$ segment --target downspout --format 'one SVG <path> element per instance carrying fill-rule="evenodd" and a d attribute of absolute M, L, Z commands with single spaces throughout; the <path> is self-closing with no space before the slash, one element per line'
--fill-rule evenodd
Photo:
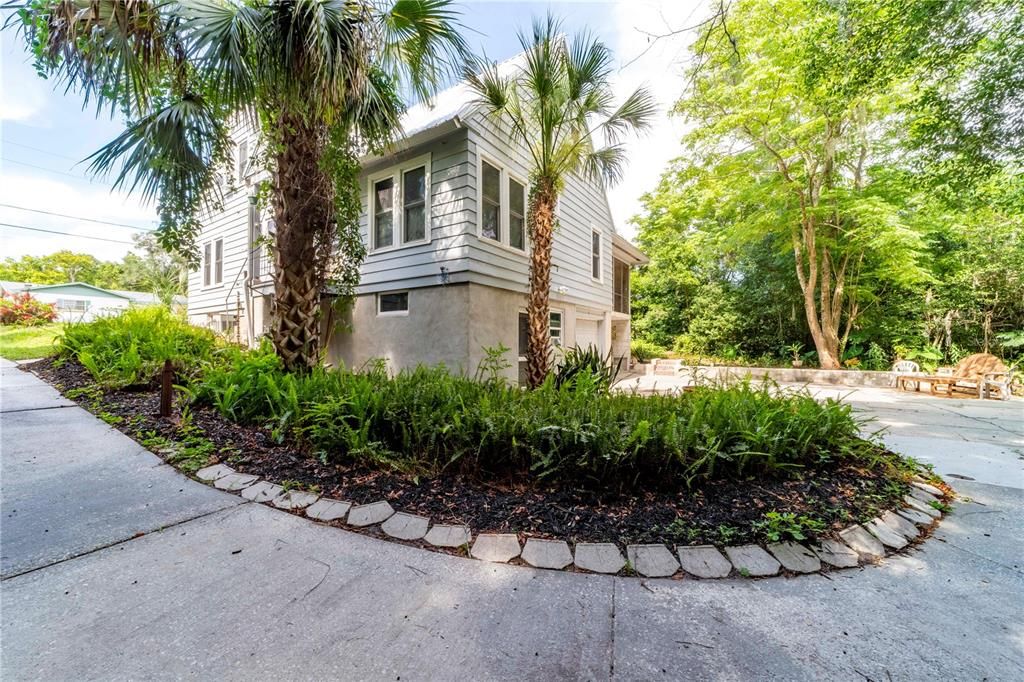
<path fill-rule="evenodd" d="M 244 288 L 247 325 L 247 333 L 249 347 L 255 346 L 252 291 L 253 274 L 256 270 L 254 261 L 255 255 L 254 232 L 256 209 L 256 195 L 249 195 L 248 224 L 248 236 L 247 240 L 248 252 L 247 258 L 248 266 L 248 272 Z"/>

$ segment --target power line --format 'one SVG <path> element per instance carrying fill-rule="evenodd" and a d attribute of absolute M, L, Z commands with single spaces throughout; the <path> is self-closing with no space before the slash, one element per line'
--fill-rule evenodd
<path fill-rule="evenodd" d="M 77 163 L 81 162 L 81 159 L 79 159 L 40 148 L 8 140 L 5 140 L 6 144 L 24 148 L 30 150 L 60 158 L 61 158 L 73 161 Z"/>
<path fill-rule="evenodd" d="M 98 184 L 113 187 L 111 183 L 104 182 L 92 179 L 84 176 L 49 168 L 44 167 L 4 157 L 0 157 L 3 161 L 35 169 L 57 174 L 63 175 L 94 184 Z"/>
<path fill-rule="evenodd" d="M 0 222 L 0 226 L 17 229 L 68 236 L 78 238 L 89 239 L 108 242 L 121 244 L 134 245 L 133 242 L 112 239 L 87 235 L 82 235 L 66 232 L 58 231 Z"/>
<path fill-rule="evenodd" d="M 144 228 L 132 225 L 118 223 L 64 214 L 59 213 L 7 204 L 0 203 L 0 207 L 8 208 L 70 219 L 80 221 L 126 228 L 141 232 L 152 232 L 153 230 L 149 228 Z"/>

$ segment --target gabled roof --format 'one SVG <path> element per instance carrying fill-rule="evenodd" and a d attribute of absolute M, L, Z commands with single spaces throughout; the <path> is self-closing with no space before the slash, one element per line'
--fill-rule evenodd
<path fill-rule="evenodd" d="M 76 282 L 71 282 L 47 285 L 34 285 L 27 282 L 23 291 L 31 291 L 52 290 L 70 287 L 80 287 L 89 289 L 99 293 L 125 299 L 131 301 L 133 297 L 126 295 L 129 292 L 116 292 L 98 287 L 87 283 L 74 281 Z"/>

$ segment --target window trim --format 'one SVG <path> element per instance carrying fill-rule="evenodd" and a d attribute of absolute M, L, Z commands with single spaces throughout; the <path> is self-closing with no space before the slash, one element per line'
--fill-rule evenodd
<path fill-rule="evenodd" d="M 432 153 L 429 152 L 368 176 L 367 181 L 367 238 L 368 252 L 372 254 L 383 253 L 410 247 L 425 245 L 431 243 L 432 221 Z M 423 239 L 413 241 L 403 242 L 405 213 L 404 212 L 404 174 L 419 167 L 424 167 L 424 210 L 425 222 Z M 377 183 L 390 178 L 393 183 L 394 198 L 392 208 L 392 244 L 384 247 L 376 247 L 374 187 Z"/>
<path fill-rule="evenodd" d="M 202 243 L 202 255 L 200 267 L 201 290 L 205 290 L 217 288 L 223 286 L 225 260 L 224 241 L 223 237 L 208 239 Z M 221 242 L 221 277 L 218 281 L 216 278 L 216 246 L 217 242 Z M 206 276 L 207 268 L 209 268 L 210 280 L 207 284 Z M 206 249 L 210 250 L 208 255 Z"/>
<path fill-rule="evenodd" d="M 250 174 L 251 156 L 248 138 L 244 138 L 238 142 L 236 159 L 236 180 L 240 186 L 247 184 L 247 180 Z M 243 150 L 244 152 L 244 161 L 243 158 Z"/>
<path fill-rule="evenodd" d="M 379 317 L 404 317 L 408 316 L 411 307 L 411 303 L 409 294 L 409 290 L 398 290 L 392 291 L 378 292 L 375 296 L 375 301 L 376 315 Z M 405 294 L 406 298 L 406 306 L 405 310 L 393 311 L 381 311 L 381 300 L 384 295 Z"/>
<path fill-rule="evenodd" d="M 604 267 L 605 258 L 604 257 L 604 236 L 601 230 L 591 225 L 591 254 L 590 271 L 591 279 L 596 282 L 603 283 Z M 597 262 L 598 268 L 598 276 L 594 277 L 594 243 L 593 241 L 595 234 L 598 238 Z"/>
<path fill-rule="evenodd" d="M 549 338 L 553 346 L 558 349 L 564 348 L 565 338 L 565 315 L 563 310 L 549 307 Z M 558 332 L 558 342 L 555 344 L 553 332 L 555 328 L 552 324 L 551 317 L 557 315 L 559 319 Z"/>
<path fill-rule="evenodd" d="M 509 171 L 507 165 L 484 153 L 478 153 L 476 167 L 476 235 L 479 240 L 522 256 L 530 255 L 531 243 L 527 221 L 529 206 L 529 186 L 518 173 Z M 483 235 L 483 166 L 485 162 L 499 171 L 499 226 L 501 239 L 497 240 Z M 510 244 L 510 208 L 509 182 L 510 178 L 524 187 L 524 247 L 521 249 Z"/>

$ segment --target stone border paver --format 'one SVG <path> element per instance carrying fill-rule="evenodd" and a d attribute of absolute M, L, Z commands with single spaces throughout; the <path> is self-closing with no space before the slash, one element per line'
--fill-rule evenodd
<path fill-rule="evenodd" d="M 782 542 L 767 545 L 767 550 L 788 570 L 800 573 L 811 573 L 821 571 L 821 562 L 811 549 L 795 542 Z"/>
<path fill-rule="evenodd" d="M 533 538 L 528 538 L 522 550 L 521 557 L 527 563 L 538 568 L 560 570 L 573 563 L 573 557 L 567 542 L 560 540 L 553 540 Z"/>
<path fill-rule="evenodd" d="M 579 568 L 597 573 L 610 574 L 616 574 L 625 566 L 626 561 L 618 547 L 613 543 L 576 543 L 574 557 L 574 564 Z"/>
<path fill-rule="evenodd" d="M 349 510 L 347 524 L 356 527 L 364 527 L 382 523 L 392 516 L 395 512 L 389 503 L 383 500 L 369 504 L 356 506 Z"/>
<path fill-rule="evenodd" d="M 725 552 L 732 563 L 741 574 L 758 577 L 765 577 L 777 574 L 781 567 L 780 563 L 765 550 L 756 544 L 745 545 L 725 548 Z"/>
<path fill-rule="evenodd" d="M 446 547 L 451 548 L 464 546 L 469 544 L 471 540 L 471 532 L 468 526 L 450 525 L 435 525 L 425 534 L 424 540 L 430 544 L 439 547 Z"/>
<path fill-rule="evenodd" d="M 648 544 L 644 545 L 627 545 L 627 555 L 632 568 L 641 575 L 647 577 L 667 577 L 672 575 L 680 568 L 680 564 L 666 546 L 659 544 Z"/>
<path fill-rule="evenodd" d="M 306 508 L 305 514 L 309 517 L 321 521 L 344 520 L 352 506 L 349 502 L 334 500 L 327 498 L 321 498 Z"/>
<path fill-rule="evenodd" d="M 940 489 L 917 479 L 904 499 L 905 507 L 886 511 L 866 524 L 852 526 L 839 533 L 841 540 L 827 538 L 812 546 L 787 541 L 769 544 L 767 548 L 754 544 L 720 548 L 710 545 L 677 547 L 675 554 L 663 544 L 627 545 L 626 556 L 633 572 L 646 578 L 672 577 L 680 570 L 698 578 L 723 578 L 733 574 L 733 568 L 746 577 L 776 576 L 782 568 L 795 573 L 821 572 L 823 564 L 839 569 L 858 567 L 862 558 L 874 561 L 884 557 L 887 550 L 900 551 L 943 516 L 931 503 L 946 499 Z M 285 491 L 283 487 L 219 463 L 199 470 L 195 476 L 220 489 L 239 493 L 246 499 L 293 511 L 304 509 L 309 518 L 321 521 L 344 520 L 349 526 L 360 528 L 380 524 L 385 536 L 447 548 L 468 547 L 471 558 L 504 563 L 519 557 L 524 563 L 539 568 L 562 570 L 574 564 L 577 568 L 595 573 L 618 574 L 628 563 L 615 543 L 579 542 L 573 547 L 563 540 L 530 538 L 521 546 L 515 533 L 480 533 L 474 541 L 469 526 L 441 524 L 431 526 L 429 518 L 394 510 L 386 500 L 360 505 L 324 498 L 306 491 Z"/>
<path fill-rule="evenodd" d="M 381 528 L 384 533 L 393 538 L 409 541 L 422 539 L 426 535 L 430 522 L 430 518 L 401 512 L 397 512 L 383 522 Z"/>
<path fill-rule="evenodd" d="M 470 551 L 472 557 L 486 561 L 500 563 L 504 563 L 519 556 L 522 551 L 516 534 L 479 534 Z"/>
<path fill-rule="evenodd" d="M 727 558 L 715 547 L 711 545 L 679 547 L 677 553 L 683 571 L 694 576 L 707 579 L 716 578 L 724 578 L 730 574 L 733 567 Z"/>

